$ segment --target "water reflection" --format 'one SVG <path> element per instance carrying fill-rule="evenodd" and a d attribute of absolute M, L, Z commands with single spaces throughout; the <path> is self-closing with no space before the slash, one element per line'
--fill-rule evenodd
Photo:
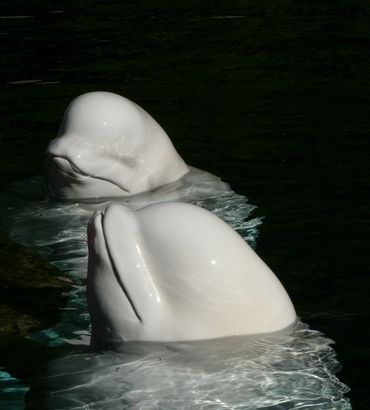
<path fill-rule="evenodd" d="M 49 363 L 46 373 L 31 381 L 31 391 L 28 397 L 29 405 L 44 403 L 49 409 L 138 409 L 284 409 L 323 408 L 351 409 L 348 399 L 342 397 L 349 389 L 333 375 L 340 368 L 329 340 L 318 332 L 309 329 L 299 322 L 291 333 L 265 336 L 228 338 L 209 341 L 163 345 L 132 343 L 125 345 L 121 353 L 106 352 L 74 354 Z"/>

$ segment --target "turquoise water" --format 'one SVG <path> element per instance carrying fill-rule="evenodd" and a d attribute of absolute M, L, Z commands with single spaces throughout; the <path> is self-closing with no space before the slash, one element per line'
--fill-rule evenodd
<path fill-rule="evenodd" d="M 336 2 L 249 1 L 165 3 L 157 0 L 144 5 L 130 2 L 65 1 L 58 9 L 44 1 L 29 3 L 18 0 L 2 6 L 0 36 L 2 79 L 0 137 L 1 190 L 16 181 L 42 174 L 44 152 L 49 140 L 55 136 L 62 113 L 71 99 L 82 92 L 104 90 L 120 93 L 140 104 L 154 116 L 165 129 L 187 163 L 210 172 L 229 182 L 233 190 L 257 206 L 250 218 L 263 218 L 255 248 L 285 285 L 303 322 L 324 333 L 324 340 L 333 339 L 342 369 L 337 377 L 352 389 L 347 395 L 355 408 L 369 408 L 366 377 L 369 357 L 368 296 L 368 219 L 369 173 L 368 162 L 370 122 L 368 112 L 370 89 L 368 46 L 370 42 L 368 5 L 366 1 Z M 0 398 L 10 409 L 9 394 Z M 17 381 L 10 381 L 9 388 L 16 386 Z M 46 333 L 45 337 L 48 341 L 54 333 Z M 79 341 L 87 334 L 75 335 Z"/>

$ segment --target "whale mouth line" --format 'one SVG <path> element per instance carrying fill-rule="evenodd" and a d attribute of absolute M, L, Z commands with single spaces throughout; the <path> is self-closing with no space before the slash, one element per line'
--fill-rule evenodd
<path fill-rule="evenodd" d="M 94 178 L 94 176 L 83 171 L 73 162 L 71 160 L 64 156 L 58 155 L 51 155 L 49 154 L 48 156 L 56 168 L 60 171 L 65 174 L 68 174 L 68 172 L 62 164 L 60 164 L 60 160 L 62 160 L 67 163 L 71 169 L 71 170 L 76 176 L 80 176 Z"/>
<path fill-rule="evenodd" d="M 142 318 L 137 309 L 133 301 L 133 299 L 130 295 L 129 292 L 122 279 L 121 276 L 112 256 L 109 248 L 107 236 L 106 236 L 103 224 L 104 219 L 105 215 L 101 212 L 101 227 L 104 241 L 110 265 L 111 265 L 112 273 L 114 274 L 115 278 L 123 292 L 126 298 L 130 305 L 132 310 L 139 322 L 142 322 Z"/>
<path fill-rule="evenodd" d="M 72 161 L 68 158 L 64 156 L 60 155 L 55 155 L 49 154 L 49 157 L 55 167 L 63 174 L 73 178 L 77 180 L 81 177 L 86 178 L 90 178 L 104 181 L 109 183 L 115 186 L 125 193 L 130 195 L 130 190 L 109 179 L 102 176 L 95 175 L 91 174 L 85 172 L 80 168 Z M 59 162 L 60 159 L 68 163 L 73 173 L 72 176 Z"/>

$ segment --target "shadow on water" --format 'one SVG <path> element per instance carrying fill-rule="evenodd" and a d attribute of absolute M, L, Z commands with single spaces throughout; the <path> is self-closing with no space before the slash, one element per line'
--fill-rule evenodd
<path fill-rule="evenodd" d="M 257 207 L 254 217 L 264 217 L 256 250 L 277 274 L 288 290 L 302 319 L 334 340 L 342 369 L 338 377 L 352 389 L 349 395 L 354 408 L 369 408 L 366 374 L 369 366 L 368 327 L 369 301 L 368 250 L 369 246 L 368 227 L 369 172 L 368 163 L 370 120 L 368 114 L 370 95 L 369 45 L 370 41 L 370 11 L 365 0 L 328 2 L 320 0 L 296 2 L 288 0 L 235 1 L 223 2 L 170 2 L 154 1 L 144 6 L 134 2 L 66 1 L 56 9 L 42 0 L 30 3 L 19 0 L 2 6 L 0 41 L 2 60 L 2 78 L 0 138 L 1 188 L 16 180 L 42 173 L 43 154 L 48 141 L 54 136 L 64 108 L 77 95 L 85 91 L 106 90 L 123 94 L 141 105 L 155 117 L 168 133 L 187 163 L 209 171 L 230 183 L 234 191 L 249 198 Z M 37 362 L 37 356 L 30 363 Z"/>

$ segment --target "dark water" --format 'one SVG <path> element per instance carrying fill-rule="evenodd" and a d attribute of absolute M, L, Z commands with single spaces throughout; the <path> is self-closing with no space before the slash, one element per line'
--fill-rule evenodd
<path fill-rule="evenodd" d="M 55 134 L 64 108 L 73 97 L 86 91 L 105 90 L 122 94 L 140 104 L 160 122 L 187 163 L 209 171 L 228 181 L 237 193 L 245 195 L 258 206 L 254 216 L 265 216 L 257 247 L 258 253 L 278 275 L 290 294 L 302 320 L 336 341 L 335 349 L 343 368 L 337 377 L 351 388 L 349 395 L 354 408 L 369 408 L 368 384 L 369 352 L 369 310 L 368 235 L 370 96 L 370 12 L 368 1 L 271 1 L 217 1 L 162 2 L 66 1 L 57 6 L 45 1 L 26 2 L 18 1 L 2 5 L 0 22 L 1 94 L 0 152 L 1 188 L 15 180 L 41 173 L 45 146 Z"/>

